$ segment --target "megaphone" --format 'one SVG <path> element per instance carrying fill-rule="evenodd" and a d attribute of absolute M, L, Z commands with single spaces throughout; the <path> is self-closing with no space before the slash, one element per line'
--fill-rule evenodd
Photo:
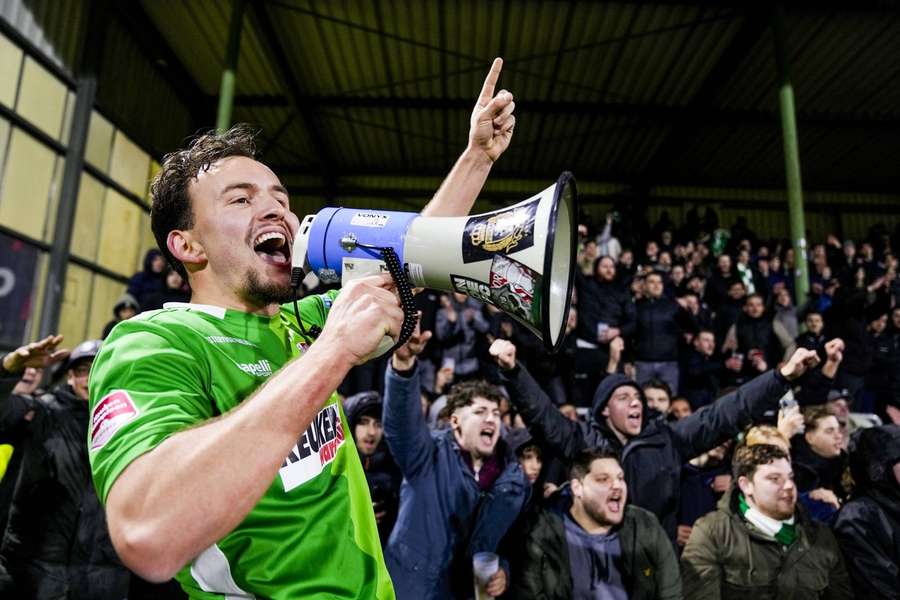
<path fill-rule="evenodd" d="M 303 219 L 292 250 L 294 273 L 313 273 L 325 283 L 341 281 L 390 270 L 395 279 L 408 277 L 409 285 L 465 294 L 480 301 L 494 305 L 539 337 L 548 351 L 555 352 L 562 343 L 571 300 L 576 250 L 577 191 L 573 175 L 565 171 L 552 186 L 529 198 L 506 208 L 467 217 L 423 217 L 417 213 L 329 207 Z M 401 301 L 412 304 L 407 285 L 407 294 L 401 293 Z M 379 354 L 387 351 L 392 344 L 381 345 Z"/>

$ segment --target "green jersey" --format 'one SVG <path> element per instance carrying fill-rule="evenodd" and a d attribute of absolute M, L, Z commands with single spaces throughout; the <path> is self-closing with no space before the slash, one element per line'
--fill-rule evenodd
<path fill-rule="evenodd" d="M 205 305 L 180 304 L 141 314 L 116 326 L 94 362 L 90 382 L 90 424 L 88 436 L 93 481 L 103 503 L 117 477 L 132 461 L 181 430 L 202 423 L 237 406 L 289 360 L 302 354 L 311 341 L 303 336 L 290 307 L 270 318 Z M 236 529 L 201 553 L 178 573 L 177 579 L 192 598 L 358 598 L 389 599 L 395 596 L 383 558 L 366 480 L 338 396 L 333 394 L 284 460 L 275 481 Z M 335 293 L 305 298 L 300 303 L 303 324 L 323 326 Z"/>

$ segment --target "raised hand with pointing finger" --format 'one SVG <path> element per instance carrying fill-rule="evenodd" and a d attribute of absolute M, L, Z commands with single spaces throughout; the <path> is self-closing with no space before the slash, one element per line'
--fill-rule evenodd
<path fill-rule="evenodd" d="M 494 92 L 503 64 L 502 58 L 496 58 L 485 80 L 481 91 L 471 115 L 470 123 L 469 144 L 481 149 L 492 161 L 496 161 L 499 157 L 508 147 L 512 137 L 515 123 L 513 94 L 504 89 L 500 90 L 495 97 Z"/>

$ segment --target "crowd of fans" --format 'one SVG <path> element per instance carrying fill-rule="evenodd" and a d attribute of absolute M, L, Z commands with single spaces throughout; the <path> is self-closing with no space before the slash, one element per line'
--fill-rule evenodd
<path fill-rule="evenodd" d="M 600 226 L 581 225 L 576 284 L 562 349 L 554 355 L 510 316 L 461 294 L 419 293 L 420 327 L 409 343 L 391 355 L 355 368 L 340 387 L 347 421 L 365 471 L 386 560 L 398 598 L 471 598 L 474 590 L 472 559 L 479 551 L 499 554 L 500 567 L 484 586 L 488 596 L 511 598 L 900 598 L 900 280 L 894 248 L 900 248 L 900 231 L 876 226 L 859 242 L 831 237 L 809 248 L 809 295 L 795 305 L 795 252 L 785 241 L 760 239 L 741 218 L 730 229 L 720 228 L 714 211 L 690 211 L 680 227 L 664 216 L 652 226 L 625 210 L 611 213 Z M 81 343 L 71 354 L 51 351 L 60 339 L 48 338 L 6 355 L 1 368 L 0 441 L 9 446 L 0 487 L 0 518 L 4 526 L 0 591 L 40 597 L 181 597 L 176 586 L 152 586 L 128 574 L 114 553 L 91 481 L 86 449 L 88 373 L 100 341 Z M 151 252 L 119 301 L 103 337 L 120 321 L 170 302 L 188 302 L 191 293 L 158 252 Z M 55 589 L 43 573 L 68 572 L 68 590 Z M 53 383 L 44 388 L 41 367 L 54 367 Z"/>

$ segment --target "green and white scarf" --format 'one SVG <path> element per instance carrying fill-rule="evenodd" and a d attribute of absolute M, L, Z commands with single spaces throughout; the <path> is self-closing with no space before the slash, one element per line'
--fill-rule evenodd
<path fill-rule="evenodd" d="M 790 546 L 796 539 L 797 535 L 793 516 L 789 519 L 782 521 L 766 516 L 754 507 L 749 506 L 742 492 L 739 496 L 739 506 L 741 514 L 746 520 L 752 524 L 765 536 L 780 543 L 785 546 Z"/>

